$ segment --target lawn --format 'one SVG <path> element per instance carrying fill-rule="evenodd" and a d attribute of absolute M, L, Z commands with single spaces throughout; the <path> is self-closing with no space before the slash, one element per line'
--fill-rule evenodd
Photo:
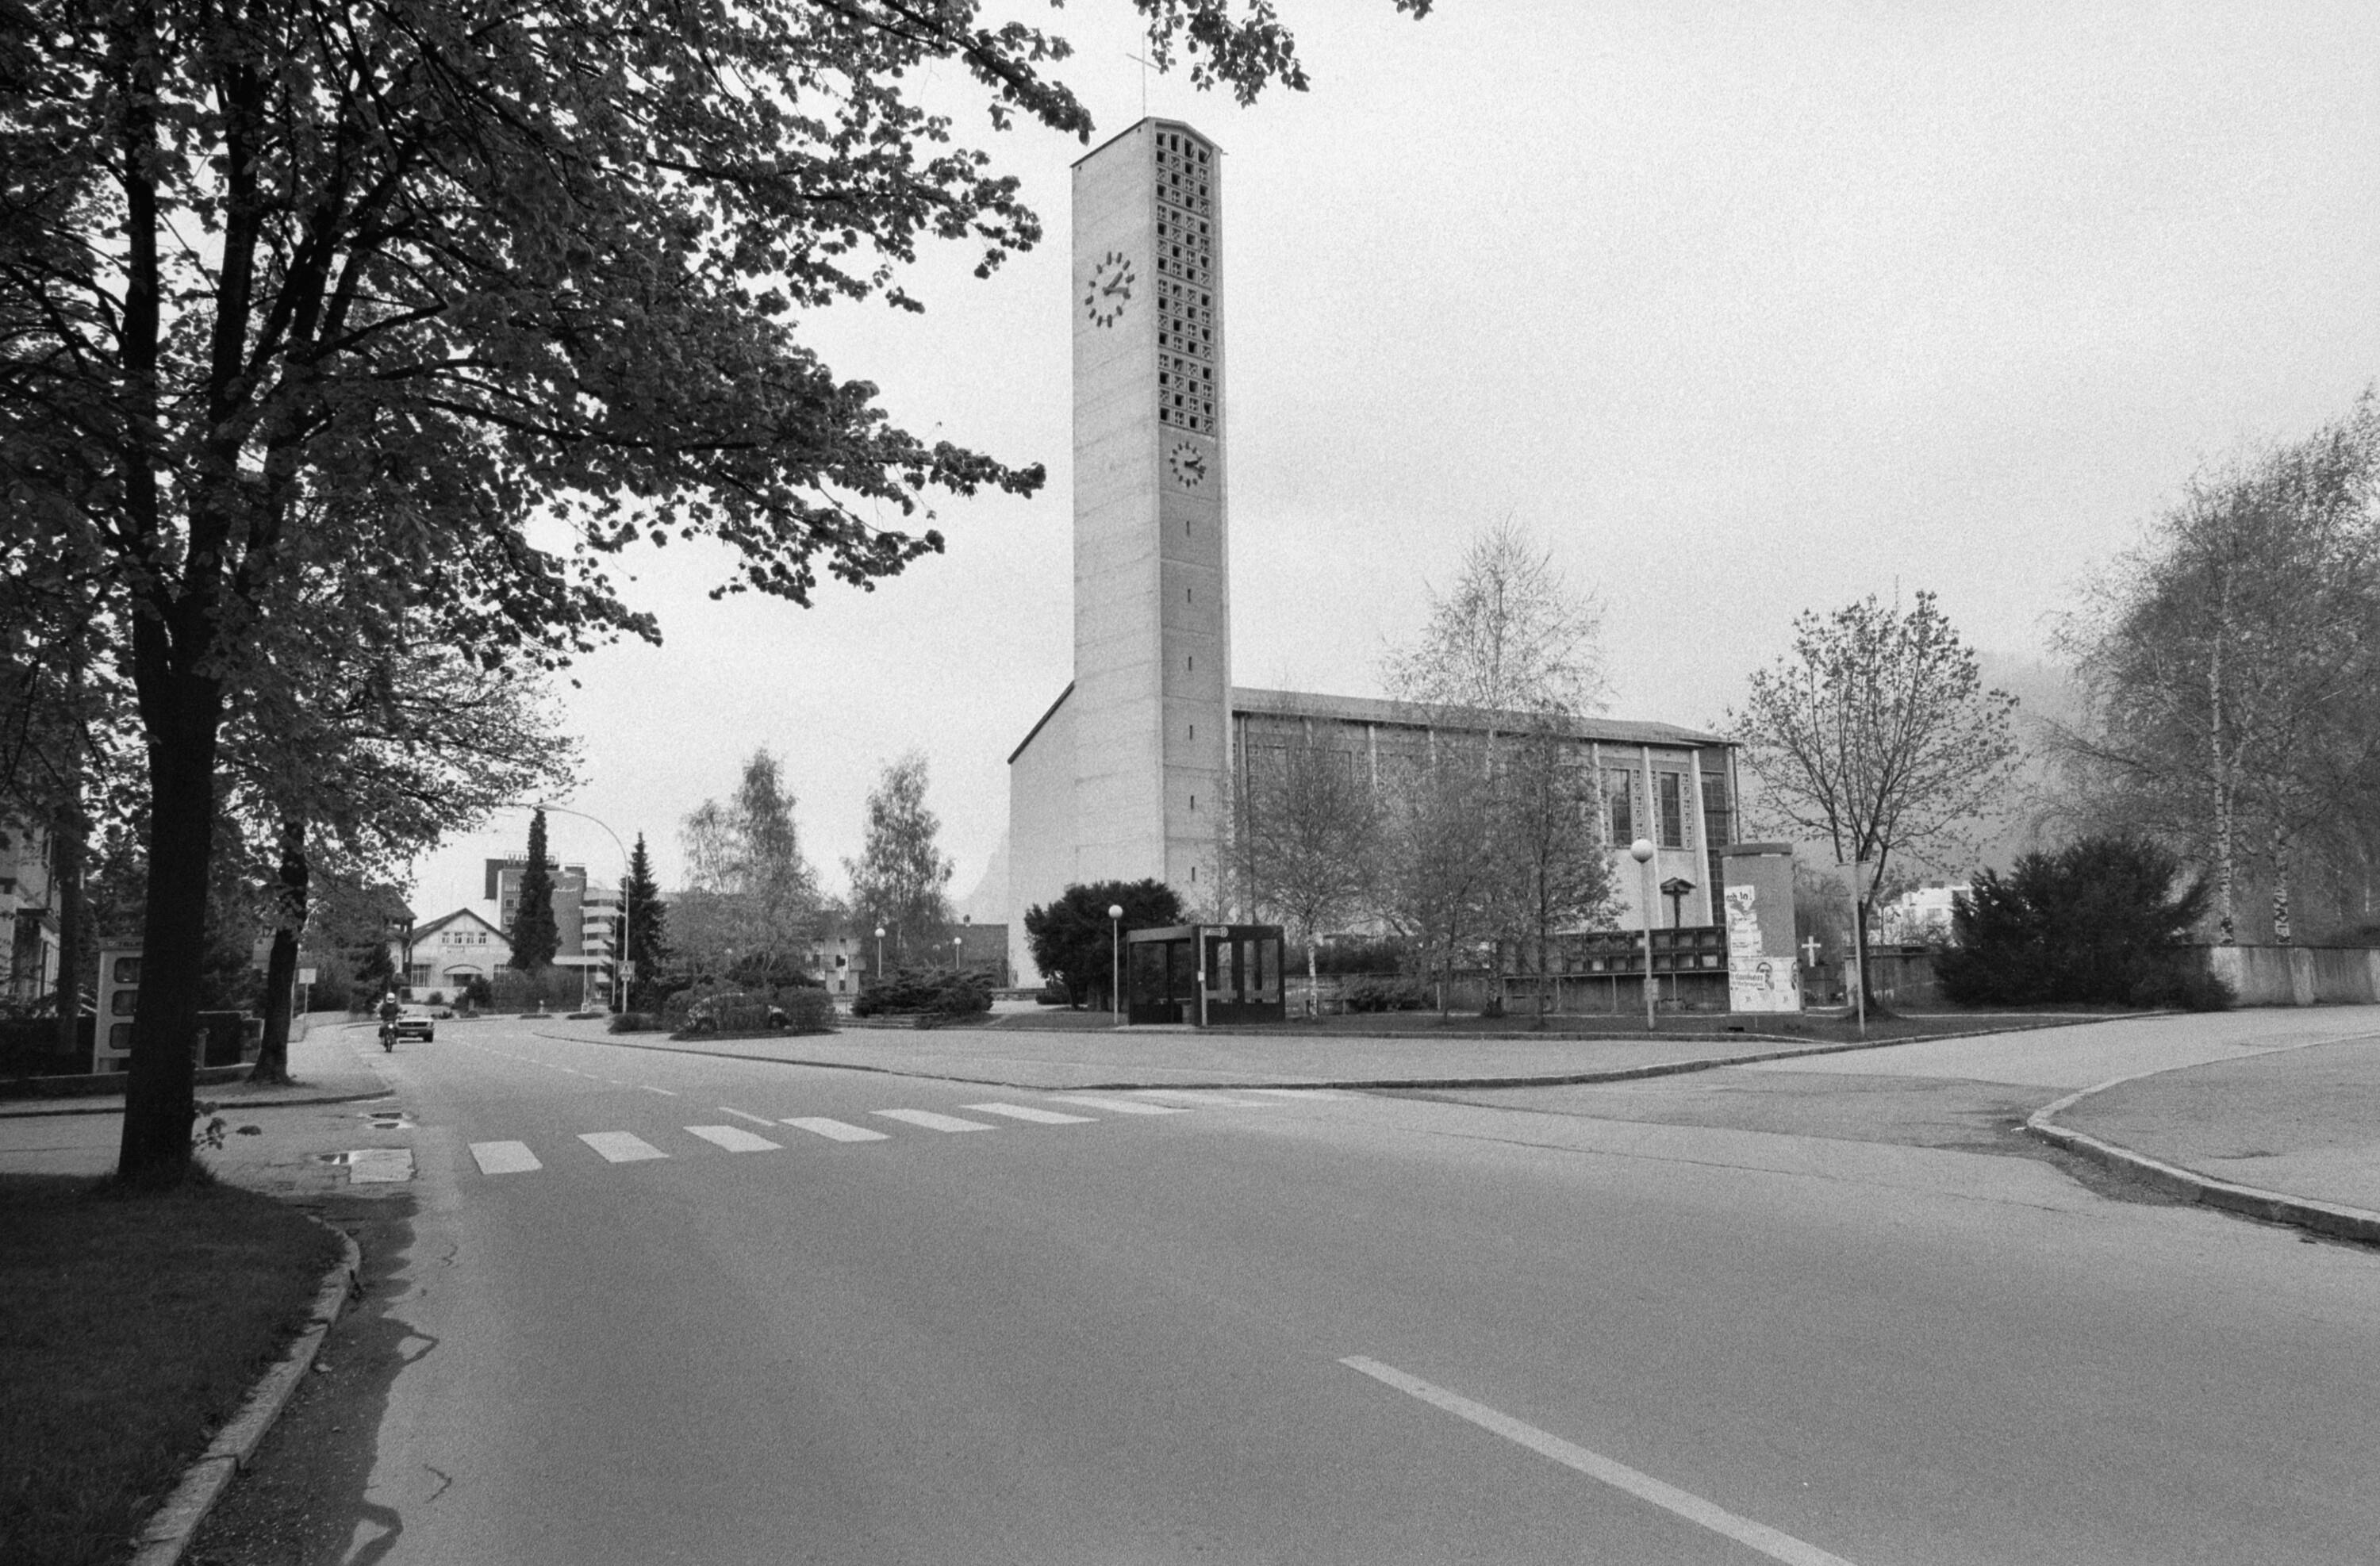
<path fill-rule="evenodd" d="M 163 1194 L 128 1195 L 86 1178 L 0 1176 L 0 1559 L 16 1566 L 77 1566 L 128 1560 L 132 1536 L 305 1321 L 322 1278 L 341 1254 L 337 1237 L 291 1207 L 234 1187 L 202 1183 Z"/>

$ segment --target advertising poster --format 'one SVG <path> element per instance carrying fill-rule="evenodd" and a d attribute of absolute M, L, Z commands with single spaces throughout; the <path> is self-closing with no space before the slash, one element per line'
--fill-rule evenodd
<path fill-rule="evenodd" d="M 1724 900 L 1729 954 L 1730 1010 L 1736 1013 L 1791 1013 L 1802 1009 L 1797 966 L 1791 957 L 1772 955 L 1765 948 L 1756 901 L 1758 889 L 1748 884 L 1726 887 Z"/>

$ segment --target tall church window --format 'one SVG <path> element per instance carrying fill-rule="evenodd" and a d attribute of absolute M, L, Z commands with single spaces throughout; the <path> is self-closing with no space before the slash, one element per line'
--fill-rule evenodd
<path fill-rule="evenodd" d="M 1625 846 L 1635 840 L 1637 810 L 1633 807 L 1637 779 L 1632 769 L 1607 768 L 1604 772 L 1605 814 L 1609 826 L 1609 843 L 1616 846 Z"/>
<path fill-rule="evenodd" d="M 1659 814 L 1659 841 L 1662 847 L 1684 847 L 1684 814 L 1682 807 L 1682 777 L 1676 772 L 1658 772 L 1655 777 Z"/>

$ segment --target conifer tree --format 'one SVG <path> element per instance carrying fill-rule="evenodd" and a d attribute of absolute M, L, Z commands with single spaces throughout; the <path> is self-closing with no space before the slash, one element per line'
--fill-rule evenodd
<path fill-rule="evenodd" d="M 633 969 L 628 990 L 632 998 L 649 989 L 669 951 L 666 939 L 668 909 L 651 872 L 646 842 L 639 832 L 631 856 L 627 883 L 624 891 L 627 922 L 626 954 Z"/>
<path fill-rule="evenodd" d="M 511 946 L 510 966 L 528 974 L 550 967 L 559 948 L 559 936 L 553 911 L 553 885 L 552 868 L 547 855 L 547 825 L 542 808 L 534 811 L 529 830 L 527 868 L 522 877 L 516 913 L 508 937 Z"/>

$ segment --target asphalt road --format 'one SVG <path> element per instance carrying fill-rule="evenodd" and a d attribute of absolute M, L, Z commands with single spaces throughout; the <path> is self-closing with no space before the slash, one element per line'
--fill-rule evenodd
<path fill-rule="evenodd" d="M 2004 1098 L 1971 1081 L 1946 1111 L 1960 1135 L 1849 1135 L 1805 1077 L 1772 1077 L 1764 1097 L 1798 1129 L 1762 1129 L 1741 1086 L 1718 1123 L 1681 1123 L 1680 1086 L 1461 1095 L 1065 1095 L 629 1050 L 487 1023 L 380 1061 L 407 1106 L 411 1211 L 379 1235 L 376 1295 L 338 1330 L 323 1390 L 295 1412 L 201 1543 L 202 1562 L 1368 1562 L 2333 1563 L 2380 1559 L 2380 1256 L 2199 1211 L 2110 1199 L 1989 1133 Z M 1874 1116 L 1892 1112 L 1888 1060 L 1869 1054 L 1851 1071 Z"/>

